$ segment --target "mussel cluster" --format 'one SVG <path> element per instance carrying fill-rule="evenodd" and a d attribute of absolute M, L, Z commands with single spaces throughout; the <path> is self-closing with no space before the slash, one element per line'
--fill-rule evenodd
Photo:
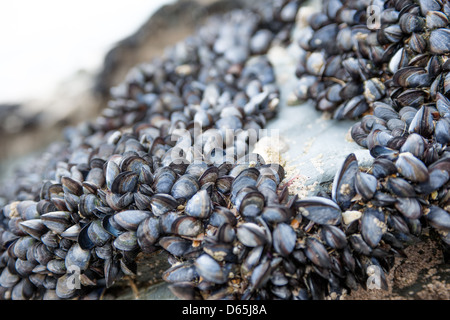
<path fill-rule="evenodd" d="M 439 159 L 450 141 L 449 106 L 448 94 L 450 83 L 448 55 L 450 51 L 450 33 L 448 17 L 450 5 L 447 1 L 430 0 L 412 1 L 346 1 L 333 0 L 324 2 L 323 10 L 312 15 L 309 19 L 309 26 L 303 29 L 299 44 L 304 53 L 296 71 L 300 79 L 294 94 L 300 99 L 313 99 L 318 110 L 331 112 L 334 119 L 352 119 L 363 117 L 352 127 L 351 136 L 362 147 L 368 148 L 373 156 L 396 154 L 396 151 L 412 153 L 427 165 Z M 372 26 L 373 19 L 378 19 L 380 25 Z"/>
<path fill-rule="evenodd" d="M 209 218 L 215 208 L 231 206 L 229 196 L 232 191 L 247 215 L 257 215 L 267 197 L 277 202 L 276 187 L 284 177 L 283 168 L 266 164 L 260 156 L 248 154 L 265 122 L 276 114 L 279 96 L 273 69 L 266 56 L 271 43 L 283 43 L 289 39 L 289 32 L 295 22 L 299 1 L 281 1 L 257 6 L 252 10 L 236 10 L 222 16 L 213 17 L 192 36 L 166 50 L 164 57 L 133 68 L 124 83 L 111 89 L 112 98 L 108 105 L 96 119 L 66 129 L 66 142 L 52 145 L 42 157 L 31 162 L 17 174 L 17 180 L 2 193 L 6 203 L 1 210 L 1 269 L 0 280 L 1 298 L 8 299 L 98 297 L 101 291 L 93 289 L 108 287 L 124 275 L 133 275 L 137 272 L 135 258 L 139 253 L 160 250 L 172 251 L 174 247 L 186 247 L 208 229 Z M 260 188 L 248 194 L 238 194 L 233 182 L 238 175 L 246 187 Z M 260 177 L 259 169 L 265 171 L 269 178 Z M 216 224 L 222 215 L 216 214 Z"/>
<path fill-rule="evenodd" d="M 21 174 L 25 180 L 5 196 L 7 203 L 0 212 L 0 299 L 49 299 L 100 298 L 103 291 L 125 275 L 133 277 L 137 271 L 136 257 L 141 253 L 168 252 L 171 267 L 162 274 L 173 293 L 183 299 L 311 299 L 339 298 L 348 291 L 374 283 L 380 288 L 387 288 L 385 273 L 392 268 L 395 256 L 404 256 L 403 249 L 420 238 L 423 228 L 430 228 L 443 239 L 442 245 L 450 245 L 450 209 L 449 102 L 445 92 L 447 42 L 434 39 L 447 36 L 446 24 L 437 28 L 439 17 L 446 18 L 446 4 L 429 0 L 417 4 L 411 1 L 324 1 L 323 11 L 310 17 L 310 37 L 301 37 L 300 45 L 306 52 L 296 73 L 301 77 L 297 96 L 302 99 L 313 98 L 320 110 L 334 112 L 335 119 L 363 117 L 352 129 L 352 137 L 360 145 L 369 149 L 375 159 L 372 168 L 360 169 L 354 153 L 347 157 L 336 174 L 330 193 L 300 199 L 289 194 L 283 166 L 266 162 L 251 150 L 259 131 L 276 114 L 280 96 L 273 69 L 266 55 L 271 46 L 289 44 L 301 1 L 262 2 L 251 10 L 236 10 L 219 17 L 213 17 L 192 36 L 168 49 L 163 58 L 135 67 L 124 82 L 111 90 L 112 99 L 98 118 L 66 131 L 67 142 L 52 146 L 36 163 L 40 166 Z M 383 8 L 381 28 L 374 32 L 367 27 L 365 9 L 370 4 Z M 423 52 L 415 51 L 412 41 L 421 41 L 424 47 Z M 405 25 L 414 21 L 422 26 L 408 32 Z"/>
<path fill-rule="evenodd" d="M 310 16 L 308 25 L 304 30 L 298 44 L 305 51 L 296 71 L 300 81 L 294 94 L 300 99 L 313 99 L 318 110 L 332 113 L 334 119 L 361 119 L 351 128 L 351 136 L 357 144 L 370 150 L 371 155 L 376 159 L 375 164 L 384 163 L 391 168 L 389 175 L 395 173 L 393 163 L 400 162 L 399 172 L 410 182 L 409 191 L 397 196 L 413 198 L 427 198 L 432 192 L 436 192 L 448 182 L 448 144 L 450 140 L 450 126 L 449 73 L 450 33 L 448 17 L 450 5 L 447 1 L 431 0 L 407 1 L 347 1 L 332 0 L 323 2 L 323 10 Z M 447 200 L 443 200 L 440 205 L 448 209 Z M 400 168 L 407 163 L 409 168 Z M 415 205 L 408 210 L 414 211 Z"/>

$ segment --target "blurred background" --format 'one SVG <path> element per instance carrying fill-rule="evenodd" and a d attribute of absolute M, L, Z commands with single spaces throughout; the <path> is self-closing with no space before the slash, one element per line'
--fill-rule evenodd
<path fill-rule="evenodd" d="M 63 139 L 62 130 L 66 125 L 75 125 L 84 120 L 95 117 L 107 102 L 110 88 L 123 81 L 128 71 L 135 65 L 163 55 L 165 48 L 182 40 L 195 31 L 195 27 L 210 15 L 246 6 L 251 0 L 79 0 L 15 0 L 0 2 L 0 180 L 26 155 L 42 151 L 50 142 Z"/>
<path fill-rule="evenodd" d="M 0 2 L 0 175 L 21 156 L 40 149 L 51 141 L 60 138 L 60 128 L 69 123 L 74 123 L 95 115 L 101 107 L 101 97 L 94 91 L 98 75 L 104 67 L 105 55 L 123 40 L 136 32 L 160 7 L 176 2 L 172 0 L 145 1 L 141 0 L 64 0 L 16 0 Z"/>
<path fill-rule="evenodd" d="M 31 99 L 37 99 L 50 95 L 55 88 L 56 84 L 74 75 L 75 72 L 86 72 L 90 73 L 98 71 L 102 64 L 104 55 L 118 42 L 135 31 L 161 6 L 175 1 L 173 0 L 145 1 L 141 0 L 64 0 L 16 0 L 0 2 L 0 37 L 1 41 L 0 80 L 0 102 L 21 102 Z"/>

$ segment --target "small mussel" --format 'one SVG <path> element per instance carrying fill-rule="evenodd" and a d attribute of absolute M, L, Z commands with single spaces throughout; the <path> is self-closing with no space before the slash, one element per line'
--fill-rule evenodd
<path fill-rule="evenodd" d="M 336 174 L 333 182 L 332 199 L 344 210 L 349 208 L 352 200 L 356 193 L 355 186 L 354 182 L 356 174 L 358 170 L 358 164 L 356 158 L 354 154 L 350 154 L 344 161 L 340 169 Z"/>
<path fill-rule="evenodd" d="M 320 197 L 309 197 L 309 198 L 297 201 L 296 206 L 304 217 L 316 223 L 321 224 L 338 225 L 341 221 L 341 210 L 339 206 L 332 200 Z"/>
<path fill-rule="evenodd" d="M 222 267 L 219 263 L 207 254 L 203 254 L 195 260 L 195 269 L 197 273 L 201 276 L 207 281 L 214 283 L 221 284 L 225 283 L 228 279 L 228 272 L 226 267 Z"/>
<path fill-rule="evenodd" d="M 164 214 L 177 208 L 178 204 L 177 200 L 170 195 L 168 194 L 155 194 L 155 195 L 151 197 L 150 202 L 151 210 L 154 215 L 159 216 L 163 215 Z"/>
<path fill-rule="evenodd" d="M 254 223 L 249 222 L 243 224 L 237 228 L 237 237 L 241 243 L 248 247 L 255 247 L 263 245 L 267 242 L 267 237 L 264 229 L 260 226 Z"/>
<path fill-rule="evenodd" d="M 174 198 L 178 200 L 185 201 L 189 200 L 199 189 L 199 185 L 197 180 L 194 176 L 188 175 L 184 175 L 178 179 L 173 185 L 170 193 Z"/>
<path fill-rule="evenodd" d="M 279 223 L 273 232 L 273 244 L 275 251 L 282 255 L 282 256 L 287 257 L 293 250 L 295 246 L 297 236 L 294 230 L 288 225 L 283 223 Z"/>
<path fill-rule="evenodd" d="M 208 218 L 212 211 L 212 203 L 209 195 L 206 190 L 202 189 L 195 194 L 187 203 L 185 208 L 185 212 L 187 215 L 199 218 Z"/>
<path fill-rule="evenodd" d="M 137 240 L 140 247 L 144 252 L 151 252 L 155 249 L 153 245 L 157 242 L 161 234 L 162 234 L 160 222 L 159 218 L 151 216 L 149 216 L 140 223 L 136 232 Z"/>
<path fill-rule="evenodd" d="M 384 232 L 386 232 L 387 228 L 386 226 L 384 214 L 377 210 L 366 209 L 363 214 L 361 221 L 361 234 L 366 243 L 374 249 L 380 242 Z"/>

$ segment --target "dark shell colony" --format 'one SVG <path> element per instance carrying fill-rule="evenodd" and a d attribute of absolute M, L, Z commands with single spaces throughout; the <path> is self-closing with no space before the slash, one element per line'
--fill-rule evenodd
<path fill-rule="evenodd" d="M 450 245 L 450 159 L 449 154 L 450 128 L 450 64 L 446 56 L 450 53 L 449 4 L 445 1 L 323 1 L 323 11 L 311 16 L 299 44 L 305 51 L 297 70 L 299 85 L 295 93 L 300 100 L 312 99 L 319 110 L 332 112 L 335 119 L 358 118 L 350 133 L 357 144 L 369 149 L 375 159 L 371 168 L 362 171 L 353 153 L 348 156 L 336 174 L 330 193 L 302 199 L 290 196 L 282 183 L 286 173 L 280 165 L 266 163 L 258 154 L 251 154 L 251 136 L 276 115 L 279 93 L 272 67 L 266 55 L 271 46 L 288 44 L 301 1 L 279 1 L 247 11 L 239 10 L 211 19 L 192 36 L 168 50 L 164 58 L 134 68 L 125 82 L 112 90 L 112 100 L 99 118 L 66 131 L 66 142 L 54 145 L 31 167 L 18 174 L 17 184 L 5 193 L 6 203 L 1 211 L 0 299 L 44 299 L 99 298 L 103 289 L 110 287 L 124 275 L 134 276 L 138 253 L 169 252 L 171 267 L 162 275 L 175 295 L 185 299 L 313 299 L 336 298 L 360 285 L 366 287 L 374 272 L 378 271 L 381 289 L 386 287 L 385 275 L 406 246 L 418 240 L 424 228 L 429 228 L 442 238 L 443 247 Z M 380 7 L 380 27 L 372 30 L 368 28 L 368 5 Z M 80 286 L 72 285 L 78 279 Z"/>

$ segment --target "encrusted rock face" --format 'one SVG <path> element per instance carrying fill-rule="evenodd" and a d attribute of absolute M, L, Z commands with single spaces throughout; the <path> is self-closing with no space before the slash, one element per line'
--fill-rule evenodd
<path fill-rule="evenodd" d="M 159 299 L 173 297 L 191 299 L 341 299 L 360 288 L 390 290 L 389 273 L 411 245 L 419 245 L 429 236 L 446 249 L 450 226 L 448 208 L 450 163 L 446 128 L 448 101 L 445 92 L 437 92 L 434 102 L 401 111 L 399 97 L 410 89 L 391 89 L 410 85 L 411 68 L 406 81 L 396 72 L 370 66 L 368 55 L 383 41 L 399 43 L 408 26 L 397 28 L 391 20 L 383 21 L 381 31 L 370 31 L 365 23 L 365 2 L 325 1 L 322 12 L 311 15 L 305 27 L 302 1 L 271 1 L 250 5 L 232 2 L 246 8 L 211 17 L 190 36 L 165 50 L 159 58 L 133 67 L 123 82 L 111 88 L 111 99 L 100 115 L 74 128 L 67 127 L 65 141 L 55 144 L 33 162 L 34 168 L 23 167 L 10 191 L 4 193 L 5 203 L 1 212 L 1 235 L 0 286 L 2 299 L 132 298 L 122 289 L 129 284 L 134 296 Z M 331 105 L 343 104 L 334 113 L 334 120 L 327 120 L 309 104 L 298 106 L 290 94 L 297 84 L 296 98 L 311 98 L 321 112 L 333 112 Z M 330 41 L 349 31 L 348 42 L 333 46 Z M 407 130 L 399 131 L 401 117 L 409 112 L 410 124 Z M 155 285 L 156 294 L 146 294 L 148 284 L 162 280 L 169 285 Z M 445 17 L 435 12 L 426 27 L 430 29 Z M 412 4 L 402 14 L 419 14 L 419 7 Z M 351 86 L 364 78 L 364 94 Z M 393 16 L 400 2 L 385 3 Z M 303 131 L 320 132 L 300 142 Z M 338 119 L 360 117 L 367 112 L 358 124 Z M 446 37 L 443 30 L 432 37 Z M 434 52 L 444 60 L 447 53 Z M 191 3 L 179 2 L 177 9 Z"/>

